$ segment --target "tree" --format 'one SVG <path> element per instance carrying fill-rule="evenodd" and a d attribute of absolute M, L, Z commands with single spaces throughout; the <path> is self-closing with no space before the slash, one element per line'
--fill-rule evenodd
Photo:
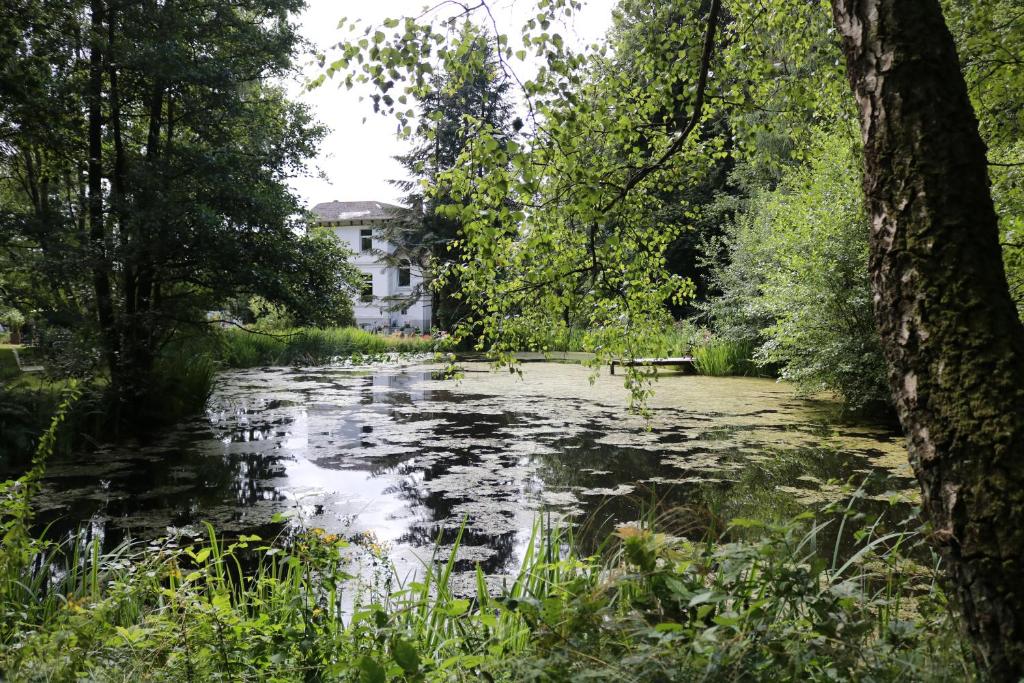
<path fill-rule="evenodd" d="M 875 297 L 875 316 L 889 368 L 889 383 L 907 436 L 911 461 L 921 486 L 935 544 L 941 551 L 953 581 L 967 629 L 985 663 L 999 680 L 1015 680 L 1024 674 L 1024 448 L 1024 331 L 1009 293 L 999 245 L 998 220 L 990 193 L 986 155 L 952 38 L 937 0 L 909 3 L 896 0 L 834 0 L 834 20 L 842 36 L 850 82 L 859 106 L 864 144 L 864 187 L 871 224 L 869 265 Z"/>
<path fill-rule="evenodd" d="M 1000 223 L 1000 238 L 1008 281 L 1020 315 L 1024 319 L 1024 118 L 1020 104 L 1020 94 L 1024 89 L 1024 16 L 1014 0 L 944 0 L 943 6 L 947 21 L 956 43 L 962 69 L 972 104 L 979 119 L 979 132 L 987 147 L 993 198 Z"/>
<path fill-rule="evenodd" d="M 466 47 L 464 62 L 471 68 L 457 73 L 446 71 L 443 66 L 429 80 L 429 89 L 417 96 L 419 122 L 410 134 L 413 149 L 398 158 L 411 179 L 393 182 L 405 193 L 404 202 L 409 209 L 400 213 L 384 230 L 386 237 L 399 248 L 389 258 L 414 262 L 426 276 L 418 289 L 397 303 L 402 306 L 421 297 L 424 290 L 434 291 L 433 326 L 448 330 L 468 314 L 468 308 L 463 299 L 458 273 L 452 268 L 463 259 L 457 241 L 461 232 L 461 223 L 457 218 L 445 216 L 438 208 L 452 204 L 452 198 L 440 188 L 428 195 L 424 191 L 424 185 L 437 188 L 440 174 L 452 169 L 471 138 L 480 130 L 489 131 L 502 146 L 510 136 L 511 105 L 508 100 L 509 83 L 495 62 L 489 36 L 472 25 L 466 25 L 460 40 Z"/>
<path fill-rule="evenodd" d="M 80 332 L 80 345 L 98 345 L 114 391 L 126 411 L 141 404 L 160 348 L 185 325 L 205 325 L 206 312 L 239 295 L 257 294 L 287 306 L 302 320 L 328 319 L 346 311 L 350 283 L 343 250 L 329 240 L 303 235 L 306 222 L 301 205 L 284 183 L 314 152 L 322 131 L 303 107 L 288 100 L 273 80 L 289 75 L 299 39 L 288 17 L 303 7 L 301 0 L 171 1 L 51 3 L 21 0 L 12 18 L 22 37 L 4 36 L 2 81 L 13 86 L 0 111 L 0 165 L 4 172 L 0 195 L 11 199 L 5 203 L 0 239 L 20 277 L 11 279 L 10 295 L 43 312 L 51 323 Z M 18 252 L 31 258 L 28 268 L 18 265 Z"/>
<path fill-rule="evenodd" d="M 935 544 L 944 555 L 969 635 L 986 666 L 1001 680 L 1024 675 L 1024 408 L 1024 333 L 1008 289 L 988 176 L 988 163 L 954 45 L 937 0 L 832 0 L 833 17 L 842 39 L 847 73 L 861 113 L 874 313 L 889 371 L 889 384 L 908 437 L 911 460 L 920 482 Z M 814 79 L 803 78 L 788 86 L 791 73 L 819 74 L 820 90 L 829 94 L 828 61 L 801 60 L 801 48 L 821 46 L 823 4 L 796 0 L 773 3 L 729 3 L 677 0 L 676 24 L 658 27 L 637 75 L 600 79 L 603 52 L 589 57 L 569 54 L 549 26 L 572 2 L 545 0 L 527 27 L 525 42 L 545 64 L 523 88 L 538 116 L 529 146 L 491 155 L 488 139 L 474 140 L 446 180 L 463 194 L 468 263 L 464 275 L 478 285 L 477 315 L 484 321 L 485 342 L 499 362 L 507 362 L 524 340 L 537 340 L 536 328 L 552 324 L 566 301 L 566 282 L 593 310 L 587 320 L 602 331 L 589 340 L 599 355 L 650 348 L 645 333 L 660 322 L 671 289 L 664 275 L 664 226 L 643 224 L 643 208 L 657 184 L 690 182 L 690 169 L 720 151 L 693 134 L 720 107 L 764 108 L 765 82 L 783 93 L 778 101 L 799 109 L 819 100 Z M 415 87 L 424 77 L 417 58 L 446 37 L 407 19 L 404 33 L 371 56 L 379 60 L 363 70 L 364 79 L 381 84 L 405 69 Z M 669 83 L 681 71 L 689 75 L 681 96 L 686 114 L 666 131 L 652 118 L 674 95 Z M 827 97 L 815 116 L 842 116 L 845 106 Z M 499 170 L 483 179 L 465 172 L 482 164 Z M 762 59 L 780 53 L 776 42 L 788 26 L 784 59 Z M 618 154 L 587 155 L 604 144 L 622 151 Z M 501 210 L 510 193 L 522 211 Z M 359 47 L 350 43 L 344 58 L 349 63 Z M 716 50 L 719 24 L 728 39 Z M 675 42 L 691 49 L 667 50 Z M 637 390 L 636 374 L 626 379 Z"/>

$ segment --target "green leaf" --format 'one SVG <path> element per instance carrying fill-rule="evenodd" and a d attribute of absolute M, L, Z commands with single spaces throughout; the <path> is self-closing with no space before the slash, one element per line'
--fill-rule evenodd
<path fill-rule="evenodd" d="M 466 599 L 455 599 L 442 610 L 449 616 L 460 616 L 466 612 L 470 605 L 470 601 Z"/>
<path fill-rule="evenodd" d="M 399 638 L 394 641 L 392 648 L 392 655 L 395 661 L 407 675 L 414 675 L 418 672 L 420 665 L 420 657 L 414 646 L 404 639 Z"/>
<path fill-rule="evenodd" d="M 374 660 L 367 656 L 363 656 L 358 662 L 359 680 L 360 683 L 386 683 L 386 673 L 384 668 Z"/>
<path fill-rule="evenodd" d="M 689 607 L 693 607 L 707 603 L 720 602 L 725 596 L 718 595 L 713 591 L 704 591 L 691 598 L 688 604 Z"/>

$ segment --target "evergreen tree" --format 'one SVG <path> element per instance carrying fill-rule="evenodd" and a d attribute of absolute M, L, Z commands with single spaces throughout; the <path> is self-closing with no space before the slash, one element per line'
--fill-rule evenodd
<path fill-rule="evenodd" d="M 492 39 L 471 23 L 462 28 L 466 52 L 465 69 L 457 71 L 442 69 L 430 79 L 429 86 L 418 99 L 420 120 L 410 135 L 412 149 L 397 158 L 409 174 L 409 179 L 392 181 L 404 194 L 403 202 L 407 206 L 386 229 L 387 237 L 399 247 L 394 254 L 382 256 L 388 261 L 410 263 L 425 274 L 423 281 L 410 295 L 396 302 L 398 307 L 407 306 L 428 291 L 433 293 L 433 327 L 448 329 L 464 317 L 469 310 L 462 299 L 462 289 L 457 272 L 452 268 L 463 259 L 458 240 L 463 222 L 438 208 L 455 204 L 442 179 L 443 174 L 455 167 L 468 142 L 481 130 L 490 130 L 500 145 L 514 133 L 509 130 L 512 108 L 508 94 L 510 84 L 494 58 Z M 428 193 L 424 186 L 434 188 Z"/>

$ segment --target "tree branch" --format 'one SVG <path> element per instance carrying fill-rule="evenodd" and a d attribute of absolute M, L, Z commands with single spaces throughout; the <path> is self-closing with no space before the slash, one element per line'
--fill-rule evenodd
<path fill-rule="evenodd" d="M 617 196 L 599 209 L 602 213 L 607 212 L 626 197 L 630 191 L 651 174 L 664 167 L 666 163 L 680 151 L 691 133 L 695 130 L 701 119 L 705 97 L 705 93 L 715 42 L 715 36 L 721 8 L 721 0 L 712 0 L 705 35 L 693 112 L 687 124 L 666 151 L 654 162 L 638 169 L 629 177 Z"/>

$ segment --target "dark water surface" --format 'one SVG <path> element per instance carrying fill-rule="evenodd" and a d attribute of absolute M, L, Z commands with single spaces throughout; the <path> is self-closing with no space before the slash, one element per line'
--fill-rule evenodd
<path fill-rule="evenodd" d="M 533 363 L 524 366 L 524 379 L 469 363 L 462 381 L 433 379 L 430 366 L 386 367 L 364 370 L 333 368 L 266 368 L 221 373 L 205 414 L 165 432 L 149 444 L 105 449 L 71 462 L 52 462 L 47 474 L 39 518 L 55 536 L 83 526 L 109 547 L 125 537 L 152 538 L 183 530 L 199 534 L 201 521 L 209 521 L 222 533 L 275 533 L 274 513 L 287 513 L 291 523 L 353 536 L 368 535 L 387 548 L 400 567 L 412 568 L 440 542 L 449 545 L 465 521 L 461 570 L 478 563 L 495 577 L 515 570 L 538 512 L 586 521 L 588 538 L 599 539 L 618 523 L 630 521 L 655 500 L 659 510 L 679 509 L 672 522 L 698 536 L 715 520 L 739 516 L 782 519 L 842 495 L 834 481 L 870 476 L 867 505 L 886 511 L 892 493 L 912 488 L 902 438 L 886 426 L 838 424 L 833 404 L 795 399 L 790 388 L 769 380 L 665 375 L 657 383 L 650 420 L 627 414 L 622 378 L 601 376 L 591 385 L 587 368 L 569 364 Z"/>

